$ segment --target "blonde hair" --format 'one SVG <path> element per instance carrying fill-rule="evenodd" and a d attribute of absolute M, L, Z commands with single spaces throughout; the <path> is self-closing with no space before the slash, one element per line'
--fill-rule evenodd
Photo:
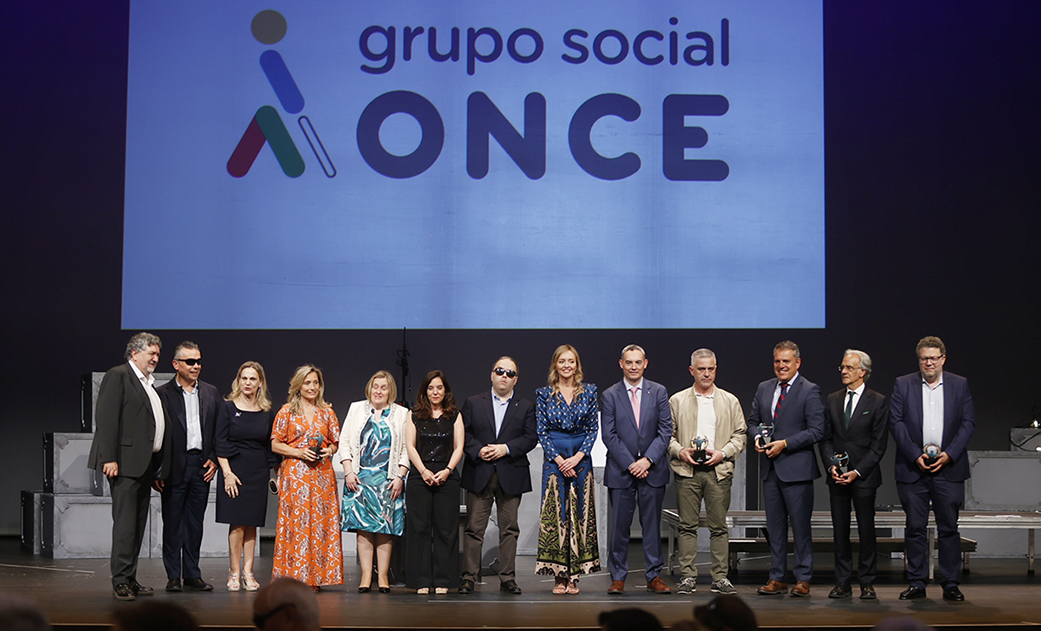
<path fill-rule="evenodd" d="M 325 383 L 321 370 L 315 366 L 310 364 L 306 364 L 297 368 L 290 382 L 287 401 L 291 413 L 296 414 L 301 413 L 301 398 L 300 390 L 307 377 L 312 373 L 317 375 L 319 383 L 319 391 L 316 400 L 316 406 L 320 409 L 326 409 L 331 407 L 324 399 Z"/>
<path fill-rule="evenodd" d="M 576 369 L 573 378 L 576 390 L 576 394 L 583 391 L 582 382 L 584 375 L 579 354 L 576 348 L 568 344 L 565 344 L 557 347 L 552 357 L 548 377 L 548 384 L 552 389 L 551 396 L 556 395 L 559 391 L 559 385 L 560 377 L 557 371 L 556 366 L 559 359 L 564 353 L 569 351 L 574 354 L 576 362 Z"/>
<path fill-rule="evenodd" d="M 371 392 L 375 380 L 380 379 L 386 379 L 388 386 L 388 405 L 396 402 L 397 396 L 397 388 L 396 383 L 393 377 L 388 371 L 380 370 L 373 374 L 369 379 L 365 387 L 365 396 L 367 401 L 371 402 Z"/>
<path fill-rule="evenodd" d="M 268 391 L 265 371 L 261 364 L 255 361 L 245 361 L 239 368 L 232 384 L 231 391 L 224 399 L 228 401 L 234 401 L 243 397 L 240 385 L 240 379 L 245 369 L 252 368 L 257 373 L 260 383 L 256 395 L 256 402 L 261 409 L 266 412 L 270 410 L 272 403 Z"/>

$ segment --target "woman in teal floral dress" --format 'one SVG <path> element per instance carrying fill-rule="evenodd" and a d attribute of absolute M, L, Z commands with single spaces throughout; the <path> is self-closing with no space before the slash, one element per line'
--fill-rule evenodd
<path fill-rule="evenodd" d="M 371 592 L 373 554 L 375 550 L 379 592 L 390 592 L 389 568 L 393 536 L 401 536 L 404 526 L 404 477 L 408 470 L 408 457 L 405 449 L 403 425 L 408 411 L 393 402 L 397 395 L 395 381 L 387 371 L 379 371 L 370 378 L 366 386 L 366 400 L 353 403 L 345 419 L 337 456 L 346 472 L 342 505 L 342 530 L 356 532 L 361 571 L 359 593 Z"/>
<path fill-rule="evenodd" d="M 536 573 L 555 576 L 554 594 L 578 594 L 578 575 L 598 571 L 600 566 L 594 499 L 594 479 L 590 454 L 597 435 L 599 410 L 596 385 L 582 383 L 583 374 L 577 349 L 569 345 L 562 345 L 556 349 L 551 362 L 548 385 L 536 390 L 536 416 L 538 437 L 545 456 L 542 480 L 542 499 Z"/>

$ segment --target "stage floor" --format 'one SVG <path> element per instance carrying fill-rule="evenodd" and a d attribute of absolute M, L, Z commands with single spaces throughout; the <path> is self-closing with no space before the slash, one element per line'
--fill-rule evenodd
<path fill-rule="evenodd" d="M 634 547 L 630 556 L 632 566 L 624 597 L 606 595 L 610 579 L 606 570 L 580 581 L 581 595 L 559 596 L 551 595 L 552 579 L 533 575 L 534 557 L 519 558 L 518 582 L 525 592 L 519 597 L 499 593 L 497 579 L 489 576 L 474 595 L 420 596 L 397 587 L 389 594 L 357 594 L 358 565 L 347 563 L 347 585 L 322 589 L 318 596 L 324 628 L 415 629 L 595 629 L 599 612 L 622 607 L 643 607 L 655 613 L 666 627 L 692 616 L 692 607 L 712 599 L 707 582 L 692 596 L 656 596 L 643 590 L 641 549 Z M 1026 576 L 1024 559 L 972 559 L 972 574 L 963 578 L 964 603 L 943 602 L 939 586 L 929 585 L 929 598 L 910 602 L 897 600 L 904 586 L 901 561 L 880 559 L 877 602 L 864 602 L 857 599 L 831 600 L 826 597 L 833 580 L 829 559 L 819 554 L 811 598 L 757 596 L 754 590 L 766 580 L 767 559 L 742 560 L 740 575 L 731 577 L 741 596 L 752 605 L 762 627 L 814 629 L 866 628 L 889 616 L 913 616 L 939 629 L 1041 625 L 1039 578 Z M 110 622 L 109 611 L 120 604 L 113 599 L 107 560 L 54 560 L 21 552 L 16 538 L 0 538 L 0 591 L 22 595 L 39 603 L 57 628 L 100 628 Z M 203 625 L 218 628 L 249 628 L 255 594 L 226 592 L 227 561 L 223 559 L 202 559 L 203 578 L 217 586 L 213 593 L 165 593 L 166 576 L 160 559 L 144 559 L 139 566 L 139 581 L 156 589 L 155 598 L 177 603 L 189 609 Z M 263 584 L 270 578 L 270 553 L 258 560 L 257 575 Z M 676 578 L 666 576 L 666 582 L 674 587 Z M 708 568 L 702 565 L 699 569 L 704 577 Z"/>

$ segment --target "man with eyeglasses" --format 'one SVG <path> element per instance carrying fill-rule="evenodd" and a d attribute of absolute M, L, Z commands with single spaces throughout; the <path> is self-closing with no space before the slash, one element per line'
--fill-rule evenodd
<path fill-rule="evenodd" d="M 772 596 L 787 593 L 794 597 L 809 596 L 813 570 L 811 524 L 814 496 L 813 481 L 821 476 L 814 447 L 823 436 L 825 424 L 822 401 L 818 386 L 799 374 L 801 359 L 799 347 L 793 341 L 782 341 L 774 347 L 773 366 L 776 377 L 759 384 L 748 419 L 748 432 L 756 451 L 760 453 L 759 470 L 762 482 L 768 537 L 771 554 L 771 566 L 767 583 L 757 590 L 757 594 Z M 794 541 L 794 576 L 796 581 L 789 592 L 787 581 L 787 538 L 789 519 Z M 772 427 L 768 440 L 764 438 L 763 427 Z"/>
<path fill-rule="evenodd" d="M 846 598 L 851 596 L 852 554 L 851 537 L 851 508 L 855 509 L 859 538 L 858 580 L 861 600 L 877 599 L 874 583 L 877 568 L 876 557 L 875 502 L 877 490 L 881 482 L 879 464 L 887 446 L 888 404 L 884 396 L 866 387 L 866 380 L 870 377 L 872 365 L 870 356 L 862 350 L 846 349 L 839 370 L 844 387 L 828 396 L 825 408 L 825 431 L 819 449 L 822 461 L 828 469 L 828 483 L 833 530 L 836 583 L 828 598 Z M 844 462 L 835 462 L 833 458 L 843 455 L 847 458 Z"/>
<path fill-rule="evenodd" d="M 731 500 L 731 489 L 736 460 L 747 445 L 746 424 L 742 407 L 736 396 L 716 386 L 717 362 L 713 351 L 703 348 L 692 352 L 689 370 L 694 379 L 693 386 L 675 394 L 669 399 L 673 424 L 673 433 L 669 444 L 670 466 L 674 473 L 679 517 L 678 546 L 681 579 L 677 586 L 677 594 L 690 594 L 696 592 L 697 568 L 695 562 L 698 550 L 698 529 L 701 525 L 700 515 L 703 498 L 710 538 L 712 593 L 733 594 L 737 591 L 728 579 L 729 536 L 726 519 Z M 700 437 L 704 444 L 694 442 Z"/>
<path fill-rule="evenodd" d="M 114 596 L 119 601 L 134 601 L 136 597 L 153 594 L 155 589 L 138 583 L 136 576 L 140 551 L 146 528 L 151 490 L 156 480 L 166 476 L 169 466 L 169 436 L 163 402 L 154 387 L 154 371 L 158 364 L 161 346 L 160 338 L 145 331 L 132 336 L 124 353 L 128 361 L 107 371 L 99 388 L 95 411 L 96 429 L 88 459 L 88 467 L 98 470 L 108 478 L 111 494 L 113 523 L 110 563 Z"/>
<path fill-rule="evenodd" d="M 311 587 L 295 579 L 284 577 L 276 578 L 268 585 L 259 590 L 253 605 L 253 624 L 259 631 L 320 631 L 320 614 L 317 599 Z"/>
<path fill-rule="evenodd" d="M 216 387 L 200 380 L 202 360 L 198 344 L 185 340 L 176 346 L 172 363 L 177 376 L 157 389 L 169 414 L 168 424 L 171 462 L 166 481 L 156 483 L 161 492 L 163 527 L 163 560 L 168 578 L 166 592 L 179 592 L 183 589 L 189 591 L 211 591 L 214 587 L 202 580 L 199 562 L 203 531 L 203 522 L 209 495 L 209 484 L 217 470 L 215 452 L 215 429 L 220 398 Z"/>
<path fill-rule="evenodd" d="M 896 447 L 895 474 L 899 496 L 906 516 L 905 550 L 910 586 L 899 595 L 901 600 L 925 598 L 929 562 L 926 532 L 930 504 L 936 520 L 940 580 L 945 601 L 964 601 L 964 596 L 958 587 L 961 567 L 960 536 L 957 525 L 959 509 L 964 500 L 964 481 L 971 477 L 966 448 L 976 428 L 972 398 L 965 378 L 943 370 L 947 353 L 944 344 L 939 337 L 927 336 L 919 341 L 916 348 L 920 371 L 897 378 L 891 398 L 889 426 Z"/>
<path fill-rule="evenodd" d="M 536 422 L 534 405 L 527 399 L 516 394 L 515 387 L 519 378 L 517 364 L 511 357 L 503 356 L 496 361 L 491 372 L 491 390 L 467 398 L 461 409 L 465 429 L 464 450 L 466 462 L 461 477 L 461 487 L 466 489 L 467 523 L 464 531 L 462 557 L 462 572 L 459 593 L 466 594 L 473 592 L 480 576 L 484 537 L 493 505 L 497 506 L 499 535 L 499 566 L 500 592 L 519 596 L 523 592 L 515 580 L 516 554 L 519 532 L 518 515 L 522 494 L 532 491 L 528 454 L 537 444 Z"/>

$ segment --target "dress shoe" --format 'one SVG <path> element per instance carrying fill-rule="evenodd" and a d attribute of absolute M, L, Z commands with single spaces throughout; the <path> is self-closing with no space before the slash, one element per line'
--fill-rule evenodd
<path fill-rule="evenodd" d="M 801 597 L 808 596 L 810 592 L 810 583 L 806 581 L 797 581 L 790 591 L 790 595 L 794 597 Z"/>
<path fill-rule="evenodd" d="M 667 595 L 672 593 L 672 590 L 664 582 L 660 577 L 656 577 L 647 583 L 647 590 L 660 595 Z"/>
<path fill-rule="evenodd" d="M 117 600 L 124 601 L 132 601 L 136 600 L 136 596 L 130 585 L 126 583 L 120 583 L 114 587 L 114 595 Z"/>
<path fill-rule="evenodd" d="M 510 579 L 500 584 L 500 591 L 515 595 L 520 595 L 522 592 L 522 590 L 516 582 L 515 580 Z"/>
<path fill-rule="evenodd" d="M 207 583 L 201 578 L 186 578 L 183 582 L 185 591 L 213 591 L 213 585 Z"/>
<path fill-rule="evenodd" d="M 148 596 L 154 594 L 154 589 L 151 587 L 142 585 L 135 580 L 131 580 L 129 584 L 136 597 L 137 596 Z"/>
<path fill-rule="evenodd" d="M 780 595 L 786 593 L 788 588 L 788 584 L 771 579 L 765 584 L 765 585 L 757 589 L 757 593 L 761 595 Z"/>
<path fill-rule="evenodd" d="M 620 595 L 624 594 L 624 581 L 617 580 L 613 580 L 607 592 L 610 595 Z"/>
<path fill-rule="evenodd" d="M 900 593 L 899 598 L 901 600 L 909 600 L 922 598 L 926 598 L 926 589 L 923 587 L 914 586 L 912 585 Z"/>
<path fill-rule="evenodd" d="M 473 592 L 475 588 L 475 582 L 471 580 L 465 579 L 460 580 L 460 585 L 458 589 L 458 593 L 463 594 L 469 594 Z"/>
<path fill-rule="evenodd" d="M 173 578 L 168 580 L 165 590 L 168 592 L 181 592 L 182 588 L 180 579 L 175 579 Z"/>
<path fill-rule="evenodd" d="M 834 599 L 849 598 L 851 595 L 851 589 L 848 585 L 838 584 L 829 592 L 828 597 Z"/>
<path fill-rule="evenodd" d="M 861 585 L 861 592 L 859 598 L 862 600 L 875 600 L 877 597 L 875 589 L 870 583 L 865 585 Z"/>
<path fill-rule="evenodd" d="M 943 588 L 943 599 L 945 600 L 959 602 L 964 601 L 964 596 L 957 585 L 949 585 Z"/>

